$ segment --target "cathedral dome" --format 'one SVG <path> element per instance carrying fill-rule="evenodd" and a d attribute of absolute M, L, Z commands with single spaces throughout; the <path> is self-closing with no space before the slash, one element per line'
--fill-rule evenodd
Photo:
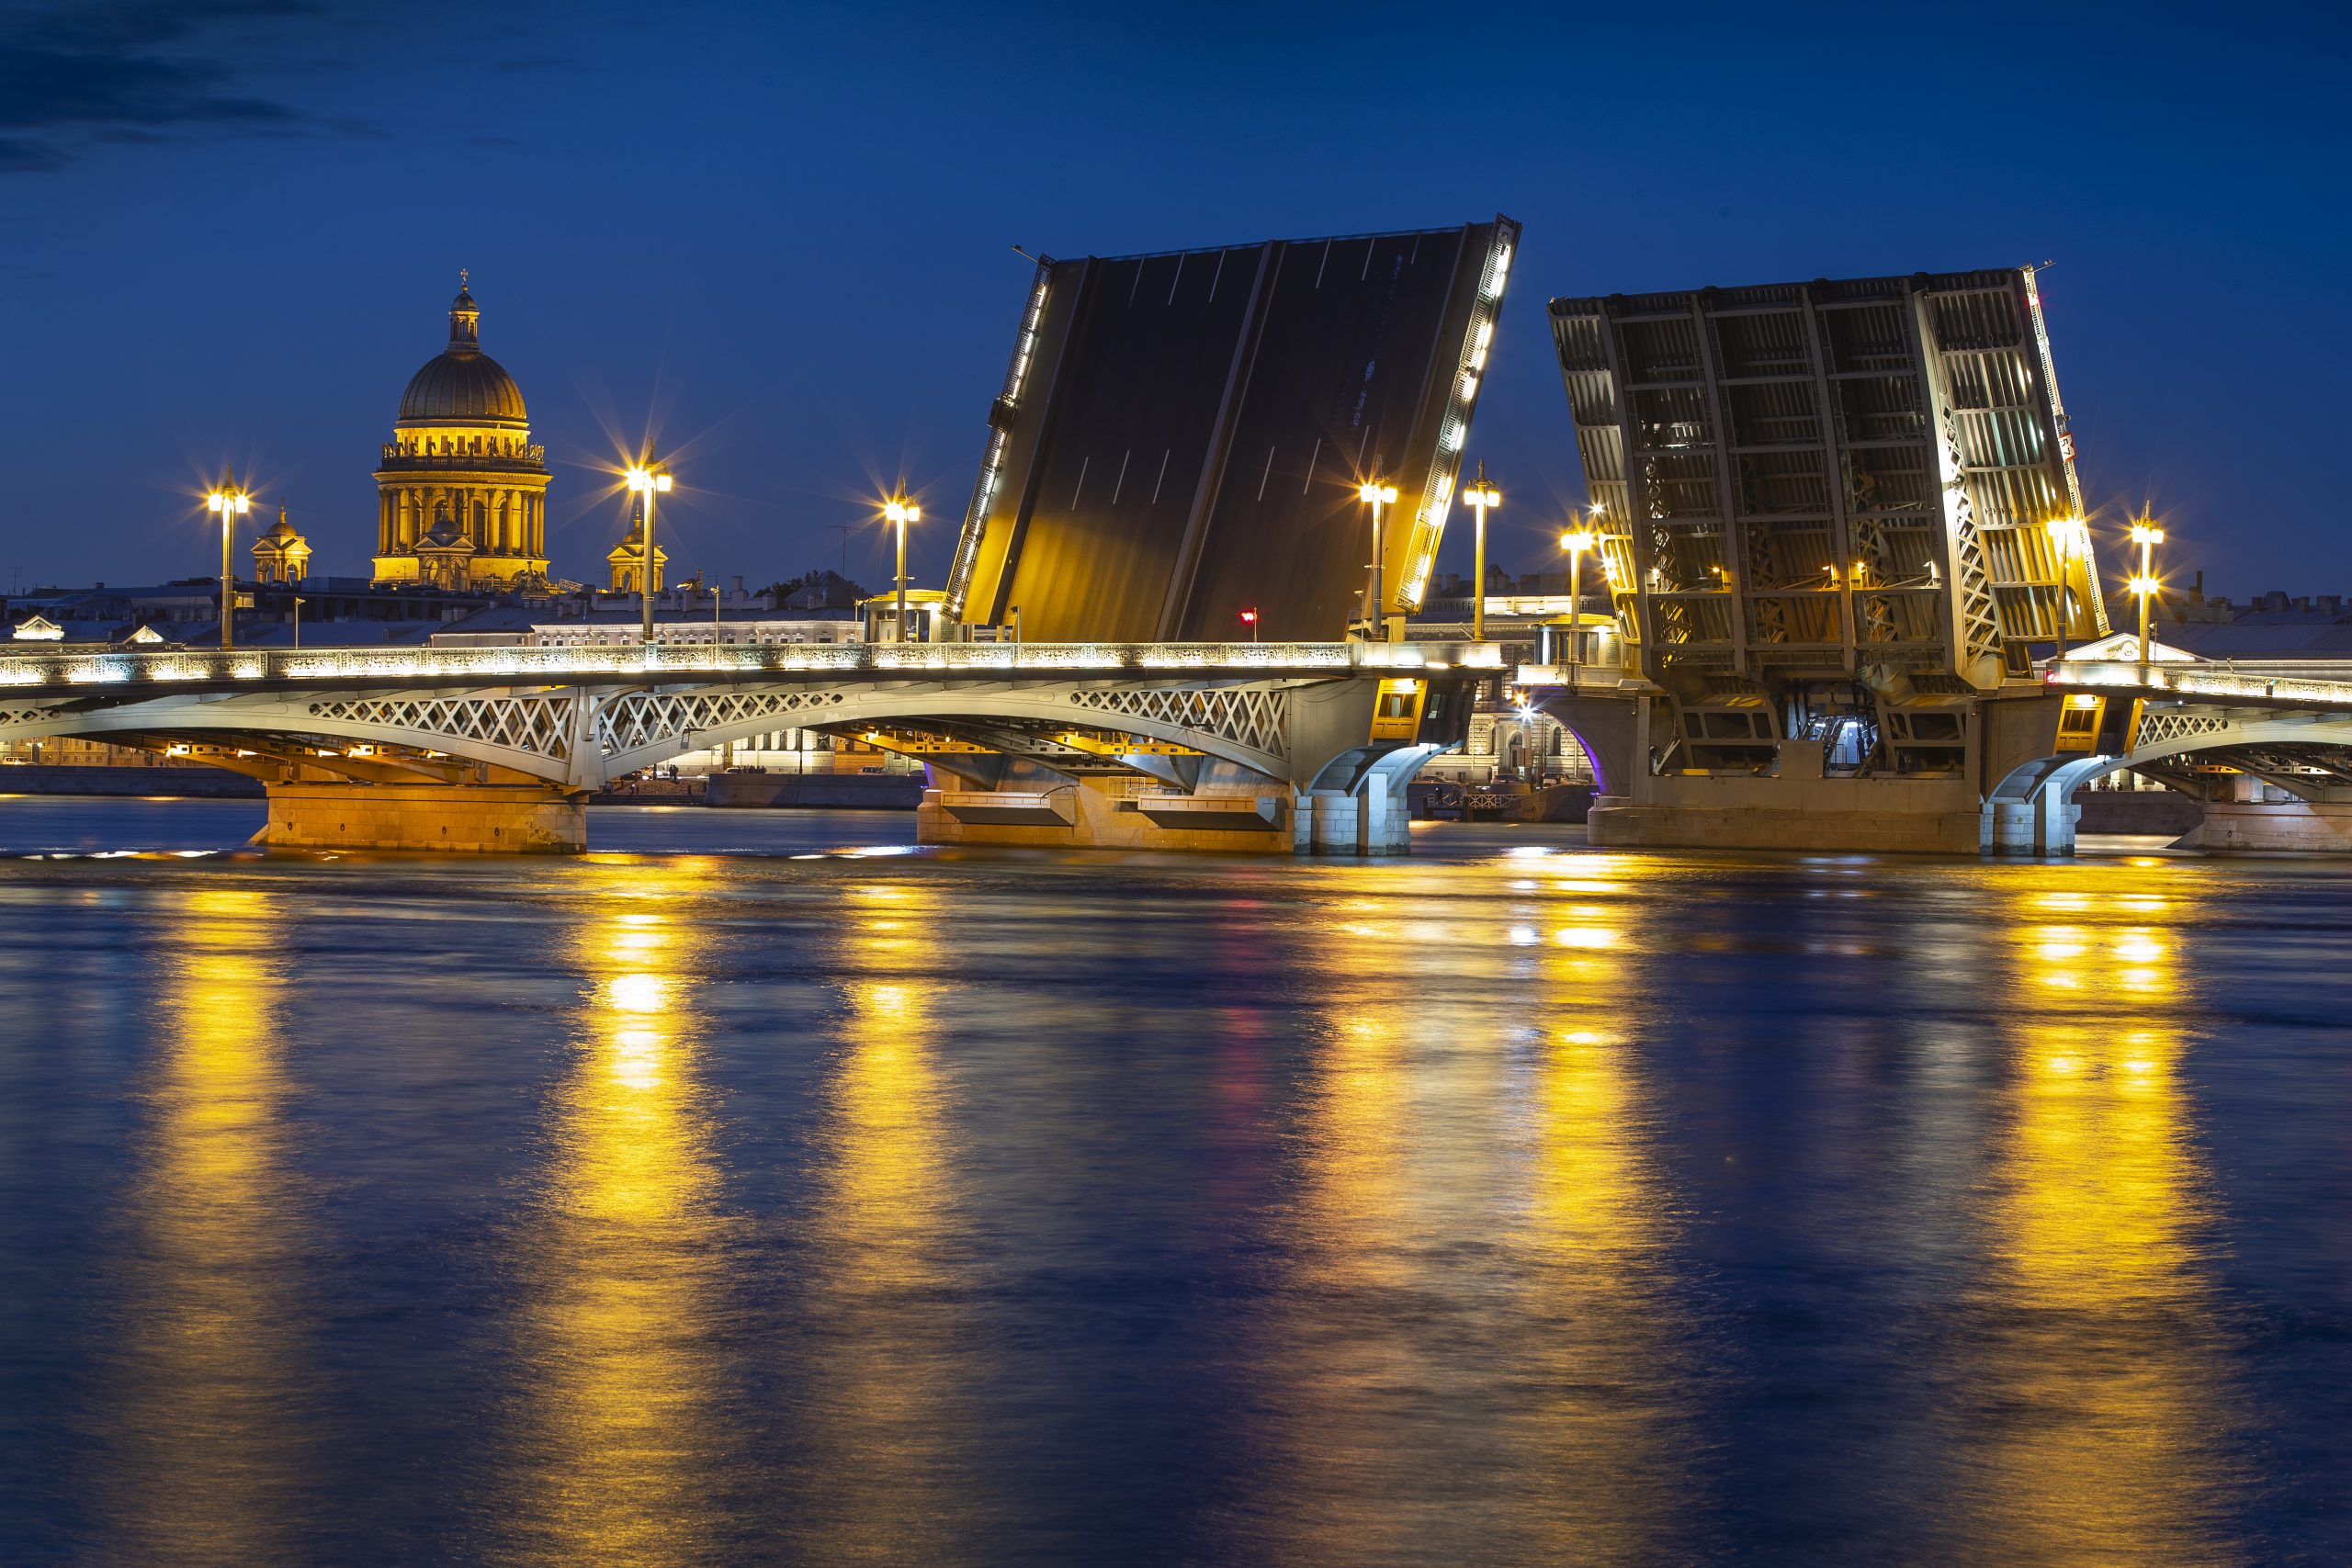
<path fill-rule="evenodd" d="M 480 350 L 478 333 L 479 310 L 469 290 L 462 289 L 449 309 L 450 334 L 448 349 L 425 364 L 412 378 L 402 397 L 396 424 L 402 426 L 435 424 L 527 428 L 527 412 L 519 388 L 508 371 Z"/>

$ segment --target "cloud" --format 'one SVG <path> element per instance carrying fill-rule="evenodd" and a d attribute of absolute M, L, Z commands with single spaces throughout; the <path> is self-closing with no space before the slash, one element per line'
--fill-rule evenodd
<path fill-rule="evenodd" d="M 0 7 L 0 173 L 36 172 L 58 168 L 95 143 L 259 134 L 360 134 L 368 128 L 345 120 L 319 120 L 277 99 L 242 89 L 232 70 L 208 56 L 202 47 L 206 33 L 250 22 L 315 17 L 321 8 L 308 0 L 118 0 L 114 4 L 66 3 Z"/>

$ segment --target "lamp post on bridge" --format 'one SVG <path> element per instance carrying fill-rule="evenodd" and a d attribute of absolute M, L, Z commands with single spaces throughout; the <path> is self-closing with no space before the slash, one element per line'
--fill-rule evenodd
<path fill-rule="evenodd" d="M 233 647 L 232 628 L 235 602 L 232 568 L 232 543 L 235 517 L 250 512 L 250 495 L 235 485 L 232 472 L 207 496 L 208 509 L 221 517 L 220 625 L 220 646 L 224 650 Z"/>
<path fill-rule="evenodd" d="M 1372 507 L 1373 551 L 1371 590 L 1368 606 L 1374 641 L 1386 641 L 1385 620 L 1382 576 L 1384 560 L 1383 507 L 1394 503 L 1399 495 L 1396 487 L 1375 479 L 1359 485 L 1359 498 Z"/>
<path fill-rule="evenodd" d="M 2086 526 L 2083 518 L 2072 516 L 2049 520 L 2045 526 L 2058 553 L 2058 571 L 2056 648 L 2052 664 L 2063 663 L 2067 650 L 2069 598 L 2069 567 Z"/>
<path fill-rule="evenodd" d="M 1249 626 L 1252 645 L 1258 643 L 1260 636 L 1260 614 L 1257 607 L 1253 606 L 1239 612 L 1239 619 Z"/>
<path fill-rule="evenodd" d="M 908 614 L 906 557 L 907 528 L 909 525 L 920 521 L 922 508 L 900 493 L 891 498 L 884 507 L 886 519 L 897 527 L 896 590 L 897 597 L 895 640 L 902 643 L 907 640 L 907 617 Z"/>
<path fill-rule="evenodd" d="M 1484 606 L 1486 574 L 1487 514 L 1489 510 L 1499 505 L 1502 498 L 1486 477 L 1481 458 L 1473 484 L 1462 493 L 1464 502 L 1476 514 L 1472 638 L 1474 642 L 1484 641 Z"/>
<path fill-rule="evenodd" d="M 294 595 L 292 599 L 293 615 L 292 626 L 292 639 L 293 647 L 299 649 L 300 646 L 300 609 L 307 601 L 300 595 Z"/>
<path fill-rule="evenodd" d="M 1572 528 L 1560 536 L 1560 547 L 1570 553 L 1570 614 L 1571 621 L 1569 643 L 1570 687 L 1573 694 L 1577 688 L 1580 681 L 1581 649 L 1581 617 L 1580 569 L 1582 554 L 1595 546 L 1596 534 L 1589 525 L 1579 528 Z"/>
<path fill-rule="evenodd" d="M 655 462 L 632 467 L 627 473 L 627 487 L 641 494 L 643 520 L 640 581 L 642 607 L 641 628 L 643 641 L 650 649 L 654 644 L 654 626 L 655 497 L 673 490 L 673 478 L 664 466 Z"/>
<path fill-rule="evenodd" d="M 2151 650 L 2151 602 L 2160 587 L 2153 565 L 2153 547 L 2165 540 L 2165 531 L 2154 524 L 2144 509 L 2143 514 L 2131 525 L 2130 537 L 2140 548 L 2140 570 L 2127 586 L 2139 599 L 2138 660 L 2143 667 L 2149 662 Z"/>

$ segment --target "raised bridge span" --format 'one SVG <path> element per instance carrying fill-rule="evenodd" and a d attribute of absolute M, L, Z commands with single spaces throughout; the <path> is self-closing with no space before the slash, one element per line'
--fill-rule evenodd
<path fill-rule="evenodd" d="M 560 852 L 585 847 L 585 798 L 618 777 L 684 754 L 791 727 L 854 734 L 925 761 L 941 787 L 926 793 L 920 830 L 925 840 L 1370 852 L 1404 847 L 1403 787 L 1423 761 L 1462 737 L 1473 682 L 1498 667 L 1498 649 L 1488 646 L 1340 643 L 996 644 L 53 652 L 0 659 L 0 739 L 68 735 L 155 750 L 209 741 L 203 759 L 262 779 L 271 803 L 261 842 L 307 846 Z"/>

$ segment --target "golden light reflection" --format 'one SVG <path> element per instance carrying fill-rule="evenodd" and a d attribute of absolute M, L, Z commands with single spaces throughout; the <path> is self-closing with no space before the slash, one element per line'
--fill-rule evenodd
<path fill-rule="evenodd" d="M 2007 1128 L 1996 1165 L 1995 1274 L 1984 1289 L 1996 1325 L 1979 1401 L 1988 1415 L 1984 1465 L 1971 1509 L 1970 1532 L 1993 1558 L 2018 1561 L 2203 1564 L 2229 1560 L 2214 1525 L 2230 1481 L 2219 1451 L 2230 1424 L 2226 1392 L 2216 1362 L 2214 1303 L 2200 1249 L 2202 1185 L 2184 1088 L 2176 931 L 2154 925 L 2036 924 L 2035 911 L 2090 909 L 2088 903 L 2049 895 L 2022 899 L 2014 928 L 2022 978 L 2012 1037 Z M 2143 918 L 2169 907 L 2160 896 L 2105 900 L 2098 908 Z"/>
<path fill-rule="evenodd" d="M 956 1484 L 957 1433 L 971 1429 L 963 1405 L 956 1345 L 967 1314 L 948 1298 L 959 1219 L 948 1094 L 938 1063 L 950 1024 L 931 971 L 951 913 L 928 884 L 864 886 L 858 896 L 890 913 L 849 920 L 839 928 L 833 954 L 843 1004 L 822 1127 L 808 1306 L 830 1348 L 816 1365 L 806 1434 L 828 1485 L 801 1513 L 808 1538 L 799 1550 L 809 1561 L 948 1562 L 976 1549 L 966 1534 L 975 1502 Z"/>
<path fill-rule="evenodd" d="M 287 936 L 273 896 L 257 890 L 214 886 L 191 892 L 168 925 L 161 1067 L 151 1094 L 150 1162 L 126 1211 L 139 1218 L 119 1341 L 101 1420 L 113 1496 L 100 1514 L 118 1536 L 107 1553 L 113 1562 L 290 1562 L 303 1524 L 291 1504 L 307 1461 L 303 1413 L 315 1382 L 297 1295 L 305 1219 L 288 1157 L 283 1117 L 287 1094 L 277 993 L 279 945 Z"/>
<path fill-rule="evenodd" d="M 1635 1042 L 1642 1015 L 1641 982 L 1618 908 L 1575 907 L 1560 944 L 1541 956 L 1538 986 L 1543 1000 L 1531 1089 L 1532 1184 L 1520 1240 L 1530 1252 L 1541 1298 L 1531 1302 L 1529 1385 L 1545 1393 L 1522 1438 L 1546 1478 L 1543 1551 L 1589 1563 L 1645 1563 L 1679 1556 L 1678 1530 L 1692 1490 L 1684 1460 L 1691 1446 L 1668 1392 L 1680 1385 L 1668 1257 L 1670 1201 L 1652 1152 L 1657 1116 L 1640 1077 Z"/>
<path fill-rule="evenodd" d="M 576 1055 L 557 1096 L 556 1149 L 545 1210 L 534 1236 L 530 1409 L 516 1455 L 524 1483 L 515 1489 L 516 1517 L 498 1523 L 514 1535 L 516 1559 L 532 1562 L 626 1563 L 697 1560 L 711 1553 L 722 1517 L 716 1479 L 724 1427 L 716 1402 L 722 1232 L 710 1122 L 698 1074 L 699 1025 L 690 1004 L 700 931 L 694 912 L 692 867 L 642 863 L 596 875 L 569 956 L 587 982 L 580 1005 Z"/>
<path fill-rule="evenodd" d="M 1579 858 L 1577 886 L 1530 893 L 1502 875 L 1506 924 L 1461 927 L 1422 970 L 1351 935 L 1350 904 L 1327 910 L 1302 952 L 1325 1021 L 1302 1112 L 1291 1298 L 1299 1308 L 1258 1358 L 1290 1479 L 1262 1504 L 1286 1562 L 1449 1561 L 1472 1539 L 1501 1559 L 1640 1562 L 1674 1559 L 1681 1444 L 1671 1400 L 1674 1315 L 1667 1301 L 1666 1200 L 1648 1149 L 1656 1123 L 1634 1066 L 1634 945 L 1623 924 L 1623 885 Z M 1432 980 L 1467 964 L 1472 983 L 1455 988 Z M 1496 946 L 1495 936 L 1524 929 L 1544 940 Z M 1464 1422 L 1444 1407 L 1458 1400 L 1481 1418 Z"/>

